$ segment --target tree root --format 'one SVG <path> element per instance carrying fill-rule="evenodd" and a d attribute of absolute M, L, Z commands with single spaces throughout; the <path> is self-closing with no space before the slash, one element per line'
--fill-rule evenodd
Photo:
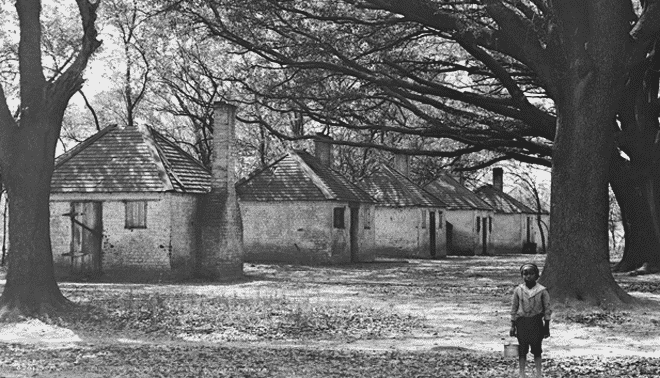
<path fill-rule="evenodd" d="M 642 266 L 636 269 L 629 272 L 630 277 L 631 276 L 635 276 L 642 275 L 655 274 L 660 272 L 660 267 L 654 266 L 649 266 L 649 264 L 645 262 Z"/>
<path fill-rule="evenodd" d="M 15 322 L 22 321 L 28 318 L 45 318 L 57 316 L 61 312 L 70 310 L 75 304 L 62 296 L 59 297 L 49 298 L 49 300 L 37 303 L 25 303 L 17 299 L 13 300 L 5 298 L 0 299 L 0 322 Z"/>

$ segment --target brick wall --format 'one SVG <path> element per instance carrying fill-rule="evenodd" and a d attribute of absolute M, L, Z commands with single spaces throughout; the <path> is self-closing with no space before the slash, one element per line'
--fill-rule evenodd
<path fill-rule="evenodd" d="M 194 220 L 197 198 L 193 196 L 177 195 L 169 193 L 137 194 L 126 193 L 122 194 L 52 194 L 51 199 L 51 235 L 53 254 L 57 275 L 61 278 L 70 274 L 71 257 L 63 256 L 71 251 L 71 219 L 61 215 L 71 211 L 71 201 L 101 201 L 103 230 L 101 268 L 104 275 L 137 280 L 159 277 L 181 277 L 190 275 L 191 262 L 196 240 Z M 143 229 L 125 229 L 125 200 L 134 201 L 147 201 L 147 227 Z"/>
<path fill-rule="evenodd" d="M 241 202 L 241 212 L 244 223 L 244 247 L 246 255 L 246 261 L 276 261 L 294 263 L 337 263 L 350 262 L 349 236 L 350 214 L 347 203 L 283 201 L 279 202 Z M 345 229 L 333 229 L 333 208 L 346 206 L 344 221 Z"/>
<path fill-rule="evenodd" d="M 494 214 L 493 219 L 492 244 L 492 252 L 496 254 L 500 254 L 521 253 L 523 244 L 526 240 L 526 224 L 527 214 Z"/>
<path fill-rule="evenodd" d="M 376 243 L 377 253 L 382 256 L 399 257 L 411 257 L 430 258 L 430 211 L 436 212 L 436 222 L 434 231 L 436 235 L 436 257 L 446 256 L 445 247 L 445 225 L 440 223 L 444 223 L 444 218 L 439 217 L 438 213 L 442 209 L 413 207 L 389 207 L 381 206 L 376 208 Z M 425 227 L 422 227 L 422 210 L 426 211 Z"/>
<path fill-rule="evenodd" d="M 484 217 L 493 216 L 492 212 L 475 210 L 447 210 L 445 214 L 446 221 L 452 223 L 453 227 L 453 253 L 461 255 L 482 255 L 482 248 L 481 233 L 477 233 L 476 224 L 476 218 L 480 216 L 480 219 Z M 493 227 L 496 227 L 494 222 Z"/>

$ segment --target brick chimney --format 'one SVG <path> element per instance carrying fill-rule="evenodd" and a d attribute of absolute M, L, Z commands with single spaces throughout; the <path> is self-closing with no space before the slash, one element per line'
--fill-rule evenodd
<path fill-rule="evenodd" d="M 220 102 L 215 102 L 214 107 L 214 124 L 211 160 L 211 191 L 200 202 L 200 231 L 199 250 L 197 262 L 198 273 L 201 277 L 214 280 L 227 280 L 241 277 L 243 272 L 243 249 L 242 222 L 235 187 L 235 165 L 236 159 L 235 122 L 236 106 Z"/>
<path fill-rule="evenodd" d="M 503 191 L 503 169 L 498 167 L 494 168 L 492 172 L 493 176 L 493 184 L 492 184 L 494 188 L 500 191 Z"/>
<path fill-rule="evenodd" d="M 314 142 L 315 155 L 325 167 L 332 167 L 333 158 L 332 149 L 332 144 L 327 142 L 333 139 L 329 136 L 324 135 L 320 133 L 317 133 Z"/>
<path fill-rule="evenodd" d="M 400 154 L 395 154 L 394 157 L 394 168 L 400 173 L 407 177 L 409 176 L 409 157 L 408 155 Z"/>

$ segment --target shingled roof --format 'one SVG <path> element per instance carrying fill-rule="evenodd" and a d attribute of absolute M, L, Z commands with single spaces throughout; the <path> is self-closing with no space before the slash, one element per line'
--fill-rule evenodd
<path fill-rule="evenodd" d="M 396 170 L 386 165 L 382 165 L 371 176 L 364 178 L 360 184 L 380 205 L 396 207 L 410 207 L 414 206 L 429 207 L 438 207 L 445 208 L 448 206 L 442 201 L 417 185 L 404 175 Z"/>
<path fill-rule="evenodd" d="M 172 142 L 149 127 L 122 127 L 112 125 L 103 129 L 56 159 L 54 172 L 51 182 L 51 192 L 60 193 L 81 192 L 85 193 L 98 192 L 158 192 L 205 193 L 210 190 L 210 173 L 202 164 Z"/>
<path fill-rule="evenodd" d="M 294 151 L 279 159 L 267 167 L 255 172 L 246 179 L 240 180 L 236 187 L 237 192 L 241 201 L 324 201 L 328 200 L 365 203 L 373 203 L 374 201 L 365 191 L 349 181 L 337 172 L 325 166 L 315 157 L 304 151 Z"/>
<path fill-rule="evenodd" d="M 497 189 L 491 185 L 485 185 L 476 190 L 475 193 L 492 207 L 496 213 L 511 214 L 537 214 L 534 210 L 502 191 Z"/>
<path fill-rule="evenodd" d="M 423 187 L 425 190 L 446 203 L 448 210 L 493 210 L 491 206 L 470 190 L 449 175 L 442 173 L 432 182 Z"/>

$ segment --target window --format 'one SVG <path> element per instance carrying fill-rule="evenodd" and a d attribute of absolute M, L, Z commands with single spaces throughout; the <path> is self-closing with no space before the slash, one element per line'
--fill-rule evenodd
<path fill-rule="evenodd" d="M 345 228 L 345 224 L 344 219 L 345 208 L 343 207 L 336 207 L 338 208 L 334 208 L 333 215 L 333 226 L 334 228 L 343 229 Z"/>
<path fill-rule="evenodd" d="M 426 227 L 427 218 L 427 214 L 426 210 L 422 209 L 421 212 L 421 228 L 425 229 Z"/>
<path fill-rule="evenodd" d="M 493 218 L 489 216 L 488 218 L 489 220 L 489 232 L 492 232 L 493 224 Z"/>
<path fill-rule="evenodd" d="M 444 221 L 443 218 L 443 213 L 442 211 L 438 211 L 438 229 L 442 229 Z"/>
<path fill-rule="evenodd" d="M 476 231 L 478 234 L 481 230 L 481 217 L 477 216 L 476 221 Z"/>
<path fill-rule="evenodd" d="M 372 220 L 371 219 L 372 215 L 371 208 L 369 207 L 364 207 L 364 213 L 363 211 L 364 221 L 364 229 L 371 229 L 371 224 Z"/>
<path fill-rule="evenodd" d="M 138 228 L 147 228 L 147 222 L 146 224 L 147 214 L 147 201 L 126 201 L 125 204 L 125 228 L 131 229 Z"/>

